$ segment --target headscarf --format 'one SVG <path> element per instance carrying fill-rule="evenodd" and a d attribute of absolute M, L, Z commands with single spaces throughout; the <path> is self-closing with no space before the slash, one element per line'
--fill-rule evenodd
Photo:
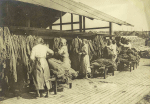
<path fill-rule="evenodd" d="M 36 44 L 44 44 L 44 40 L 41 38 L 37 38 L 36 40 Z"/>
<path fill-rule="evenodd" d="M 66 46 L 66 44 L 67 40 L 63 38 L 60 39 L 60 43 L 62 46 Z"/>
<path fill-rule="evenodd" d="M 88 40 L 87 39 L 83 39 L 82 42 L 83 43 L 87 44 Z"/>

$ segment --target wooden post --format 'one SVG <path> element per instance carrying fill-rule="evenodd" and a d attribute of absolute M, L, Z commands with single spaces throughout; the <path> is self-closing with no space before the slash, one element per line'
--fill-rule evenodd
<path fill-rule="evenodd" d="M 107 73 L 108 67 L 105 66 L 104 71 L 104 79 L 108 78 L 107 77 Z"/>
<path fill-rule="evenodd" d="M 83 16 L 79 15 L 79 27 L 81 33 L 82 31 L 82 17 Z"/>
<path fill-rule="evenodd" d="M 72 83 L 69 83 L 69 87 L 71 90 L 72 86 Z"/>
<path fill-rule="evenodd" d="M 30 20 L 27 16 L 26 25 L 28 27 L 30 27 Z"/>
<path fill-rule="evenodd" d="M 130 69 L 130 73 L 132 71 L 131 66 L 132 68 L 131 64 L 132 65 L 130 61 L 129 63 Z"/>
<path fill-rule="evenodd" d="M 135 68 L 135 64 L 136 63 L 132 62 L 133 67 L 133 71 Z"/>
<path fill-rule="evenodd" d="M 85 16 L 83 16 L 83 32 L 85 32 Z"/>
<path fill-rule="evenodd" d="M 2 25 L 8 25 L 9 27 L 10 22 L 9 13 L 9 9 L 8 0 L 6 3 L 6 14 L 7 22 Z"/>
<path fill-rule="evenodd" d="M 4 25 L 3 28 L 3 45 L 4 43 L 4 38 L 5 40 L 4 35 Z"/>
<path fill-rule="evenodd" d="M 62 30 L 62 12 L 60 12 L 60 30 Z"/>
<path fill-rule="evenodd" d="M 50 29 L 52 30 L 52 25 L 50 25 L 49 28 Z"/>
<path fill-rule="evenodd" d="M 71 31 L 73 31 L 73 14 L 71 12 Z"/>
<path fill-rule="evenodd" d="M 109 34 L 112 35 L 112 24 L 113 23 L 109 22 Z"/>
<path fill-rule="evenodd" d="M 57 79 L 56 77 L 54 84 L 54 94 L 57 94 Z"/>

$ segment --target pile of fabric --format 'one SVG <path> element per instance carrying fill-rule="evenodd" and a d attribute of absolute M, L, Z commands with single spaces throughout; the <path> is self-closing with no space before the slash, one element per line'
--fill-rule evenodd
<path fill-rule="evenodd" d="M 140 53 L 139 53 L 141 58 L 150 58 L 150 49 L 148 50 L 140 51 Z"/>
<path fill-rule="evenodd" d="M 97 59 L 91 62 L 91 66 L 94 68 L 96 66 L 102 67 L 107 66 L 111 66 L 113 70 L 117 70 L 117 66 L 115 62 L 110 59 L 106 59 L 100 58 L 102 59 Z"/>
<path fill-rule="evenodd" d="M 139 62 L 140 61 L 140 57 L 137 50 L 135 48 L 131 48 L 131 49 L 121 51 L 118 56 L 117 60 L 120 61 L 135 61 Z"/>
<path fill-rule="evenodd" d="M 53 47 L 54 52 L 57 53 L 57 54 L 54 55 L 54 58 L 52 58 L 48 59 L 48 64 L 49 62 L 50 69 L 54 75 L 58 78 L 66 79 L 74 77 L 78 77 L 76 76 L 78 75 L 76 71 L 69 66 L 71 65 L 68 65 L 69 63 L 67 65 L 61 60 L 62 56 L 59 54 L 58 53 L 58 50 L 60 50 L 62 46 L 61 47 L 62 43 L 61 42 L 63 38 L 59 37 L 61 38 L 54 38 L 54 42 Z M 78 49 L 77 44 L 74 45 L 77 45 L 73 47 L 74 52 L 78 53 Z M 68 50 L 64 51 L 68 53 Z M 66 45 L 66 42 L 65 43 Z"/>
<path fill-rule="evenodd" d="M 64 65 L 62 61 L 52 58 L 51 58 L 49 59 L 48 60 L 48 64 L 49 62 L 50 69 L 54 75 L 56 75 L 57 78 L 68 79 L 68 78 L 77 77 L 78 73 L 73 69 L 69 67 L 68 67 L 65 65 Z"/>

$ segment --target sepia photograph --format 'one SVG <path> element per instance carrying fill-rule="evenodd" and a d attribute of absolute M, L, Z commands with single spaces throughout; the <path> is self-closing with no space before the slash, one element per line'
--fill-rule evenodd
<path fill-rule="evenodd" d="M 150 104 L 150 0 L 0 0 L 0 104 Z"/>

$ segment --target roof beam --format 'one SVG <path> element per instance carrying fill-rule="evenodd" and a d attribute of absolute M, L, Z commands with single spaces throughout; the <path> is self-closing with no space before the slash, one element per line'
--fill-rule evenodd
<path fill-rule="evenodd" d="M 52 23 L 53 27 L 55 25 L 61 25 L 74 24 L 79 24 L 79 22 L 65 22 L 67 23 L 63 23 L 59 24 L 61 23 L 53 24 Z"/>
<path fill-rule="evenodd" d="M 102 29 L 111 28 L 109 27 L 95 27 L 93 28 L 85 28 L 85 30 L 98 29 Z M 79 29 L 73 29 L 76 30 L 81 30 Z M 69 31 L 71 30 L 67 30 L 65 31 Z M 84 30 L 83 28 L 82 30 Z"/>

